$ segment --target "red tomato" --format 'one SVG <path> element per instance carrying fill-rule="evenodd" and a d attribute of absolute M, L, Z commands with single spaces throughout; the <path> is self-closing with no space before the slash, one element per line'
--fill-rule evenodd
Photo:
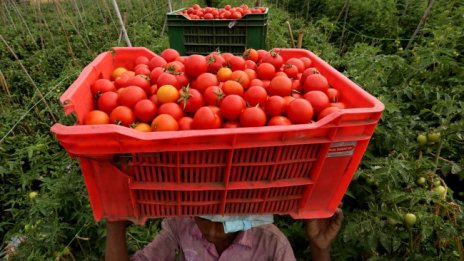
<path fill-rule="evenodd" d="M 143 56 L 139 56 L 135 59 L 135 63 L 136 65 L 143 64 L 148 64 L 150 60 L 147 57 Z"/>
<path fill-rule="evenodd" d="M 192 88 L 197 90 L 202 94 L 204 93 L 207 88 L 211 86 L 215 86 L 219 85 L 219 82 L 215 74 L 205 72 L 205 73 L 200 74 L 197 78 L 191 82 L 191 86 Z"/>
<path fill-rule="evenodd" d="M 152 94 L 154 95 L 151 95 L 150 100 L 158 107 L 159 104 L 158 97 L 156 94 Z"/>
<path fill-rule="evenodd" d="M 252 86 L 244 93 L 243 97 L 248 104 L 253 107 L 254 106 L 258 105 L 262 108 L 264 106 L 268 98 L 267 92 L 265 91 L 267 90 L 260 86 Z"/>
<path fill-rule="evenodd" d="M 317 120 L 319 120 L 325 117 L 334 112 L 342 110 L 340 108 L 336 107 L 329 106 L 331 107 L 327 107 L 320 112 L 317 117 Z"/>
<path fill-rule="evenodd" d="M 230 80 L 238 82 L 245 88 L 249 86 L 250 79 L 248 74 L 244 71 L 240 70 L 235 70 L 237 71 L 233 71 L 229 79 Z"/>
<path fill-rule="evenodd" d="M 337 89 L 331 88 L 330 87 L 327 91 L 327 95 L 329 98 L 330 102 L 337 102 L 338 100 L 339 93 Z"/>
<path fill-rule="evenodd" d="M 151 126 L 152 130 L 155 131 L 176 131 L 180 128 L 177 122 L 171 115 L 165 114 L 160 114 L 152 121 Z"/>
<path fill-rule="evenodd" d="M 112 91 L 116 91 L 116 88 L 113 82 L 109 80 L 105 79 L 97 79 L 91 86 L 91 91 L 93 96 L 97 96 L 103 93 Z"/>
<path fill-rule="evenodd" d="M 152 95 L 157 93 L 158 88 L 159 87 L 155 84 L 151 86 L 151 89 L 149 95 Z"/>
<path fill-rule="evenodd" d="M 250 81 L 257 78 L 257 74 L 255 70 L 251 69 L 248 69 L 248 68 L 243 71 L 247 74 Z M 249 84 L 248 85 L 249 87 Z"/>
<path fill-rule="evenodd" d="M 128 107 L 124 106 L 118 106 L 111 112 L 110 117 L 110 123 L 113 123 L 118 125 L 122 125 L 128 127 L 134 123 L 135 121 L 135 115 L 132 110 Z"/>
<path fill-rule="evenodd" d="M 118 106 L 119 104 L 118 99 L 119 95 L 115 92 L 105 92 L 99 97 L 97 103 L 98 109 L 108 114 L 110 114 L 112 110 Z"/>
<path fill-rule="evenodd" d="M 256 79 L 251 80 L 249 85 L 252 86 L 259 86 L 263 87 L 264 85 L 262 80 L 256 78 Z"/>
<path fill-rule="evenodd" d="M 186 57 L 181 56 L 177 57 L 175 61 L 177 61 L 183 64 L 185 63 L 185 58 Z"/>
<path fill-rule="evenodd" d="M 219 116 L 215 111 L 214 113 L 213 109 L 207 106 L 206 106 L 199 108 L 196 112 L 193 118 L 193 125 L 194 129 L 215 129 L 220 127 L 221 125 L 221 121 Z"/>
<path fill-rule="evenodd" d="M 203 73 L 207 72 L 208 68 L 208 64 L 206 59 L 204 56 L 193 54 L 195 55 L 191 55 L 186 59 L 185 68 L 185 72 L 194 79 Z"/>
<path fill-rule="evenodd" d="M 291 64 L 285 64 L 284 67 L 283 72 L 290 78 L 296 78 L 298 74 L 298 69 L 295 65 Z"/>
<path fill-rule="evenodd" d="M 268 89 L 270 84 L 270 80 L 262 80 L 263 84 L 263 86 L 267 91 Z"/>
<path fill-rule="evenodd" d="M 223 100 L 221 103 L 220 108 L 220 112 L 222 116 L 226 119 L 230 120 L 234 120 L 239 119 L 240 115 L 245 108 L 246 108 L 246 104 L 244 100 L 241 96 L 233 94 L 231 95 L 227 95 Z"/>
<path fill-rule="evenodd" d="M 129 86 L 124 88 L 124 89 L 119 96 L 118 100 L 119 104 L 126 106 L 132 109 L 138 101 L 142 100 L 147 98 L 147 93 L 141 88 L 137 86 Z"/>
<path fill-rule="evenodd" d="M 135 76 L 135 73 L 132 71 L 126 71 L 119 77 L 115 79 L 114 84 L 117 89 L 128 86 L 127 82 L 131 77 Z"/>
<path fill-rule="evenodd" d="M 232 57 L 233 57 L 235 56 L 231 53 L 223 53 L 221 54 L 224 59 L 226 63 L 226 65 L 230 66 L 229 65 L 229 62 Z"/>
<path fill-rule="evenodd" d="M 174 74 L 182 72 L 186 71 L 185 70 L 185 65 L 182 63 L 176 60 L 168 63 L 164 66 L 165 71 L 170 73 Z"/>
<path fill-rule="evenodd" d="M 257 66 L 257 65 L 254 61 L 250 60 L 246 60 L 246 68 L 249 69 L 256 70 Z"/>
<path fill-rule="evenodd" d="M 224 67 L 226 63 L 224 58 L 221 55 L 217 54 L 211 54 L 206 57 L 208 64 L 208 72 L 216 74 L 220 68 Z"/>
<path fill-rule="evenodd" d="M 276 73 L 276 69 L 275 68 L 272 64 L 268 63 L 261 63 L 257 68 L 257 74 L 259 79 L 266 80 L 270 80 L 274 77 Z"/>
<path fill-rule="evenodd" d="M 85 115 L 83 124 L 86 125 L 109 124 L 110 123 L 110 119 L 107 113 L 104 112 L 99 110 L 94 110 L 89 112 Z"/>
<path fill-rule="evenodd" d="M 242 15 L 240 12 L 236 11 L 237 12 L 232 12 L 231 15 L 231 17 L 229 18 L 234 19 L 241 19 Z"/>
<path fill-rule="evenodd" d="M 181 85 L 177 79 L 175 75 L 166 72 L 162 72 L 158 77 L 156 83 L 159 87 L 166 85 L 171 85 L 179 89 L 181 88 Z"/>
<path fill-rule="evenodd" d="M 185 116 L 178 120 L 179 130 L 192 130 L 193 128 L 193 118 L 191 117 Z"/>
<path fill-rule="evenodd" d="M 320 91 L 310 91 L 306 93 L 305 93 L 303 97 L 305 99 L 310 102 L 313 108 L 315 114 L 317 114 L 324 109 L 329 106 L 330 106 L 330 102 L 328 97 L 324 92 Z"/>
<path fill-rule="evenodd" d="M 262 62 L 262 58 L 267 55 L 268 52 L 265 50 L 259 49 L 258 51 L 257 49 L 258 55 L 258 62 Z"/>
<path fill-rule="evenodd" d="M 184 87 L 180 92 L 180 100 L 179 104 L 187 114 L 188 113 L 194 114 L 200 107 L 204 106 L 204 100 L 202 95 L 198 90 Z"/>
<path fill-rule="evenodd" d="M 268 121 L 267 125 L 269 126 L 286 125 L 291 125 L 292 123 L 287 117 L 283 116 L 274 116 Z"/>
<path fill-rule="evenodd" d="M 176 121 L 181 119 L 184 115 L 182 108 L 179 104 L 173 102 L 169 102 L 167 103 L 161 104 L 158 109 L 158 114 L 167 114 L 172 116 Z"/>
<path fill-rule="evenodd" d="M 303 84 L 304 82 L 308 76 L 312 75 L 313 74 L 317 74 L 319 73 L 317 69 L 313 67 L 311 67 L 306 69 L 305 69 L 302 74 L 300 78 L 300 80 L 301 80 Z"/>
<path fill-rule="evenodd" d="M 210 20 L 214 19 L 214 15 L 210 13 L 206 13 L 204 16 L 204 17 L 206 20 Z"/>
<path fill-rule="evenodd" d="M 138 67 L 140 68 L 136 68 L 134 71 L 137 75 L 141 75 L 148 76 L 150 73 L 151 72 L 148 67 Z"/>
<path fill-rule="evenodd" d="M 250 48 L 244 51 L 243 55 L 242 55 L 245 60 L 250 60 L 257 63 L 259 56 L 258 52 L 254 49 Z"/>
<path fill-rule="evenodd" d="M 256 127 L 265 126 L 266 122 L 266 115 L 262 108 L 256 107 L 250 107 L 248 108 L 247 108 L 241 113 L 240 118 L 240 125 L 243 127 Z"/>
<path fill-rule="evenodd" d="M 223 123 L 221 127 L 222 128 L 236 128 L 240 127 L 240 123 L 237 121 L 227 121 Z"/>
<path fill-rule="evenodd" d="M 141 100 L 135 104 L 134 109 L 133 111 L 137 119 L 143 122 L 150 123 L 156 115 L 157 109 L 156 105 L 152 101 L 148 99 L 143 99 L 145 100 Z"/>
<path fill-rule="evenodd" d="M 148 65 L 150 70 L 152 70 L 159 67 L 163 67 L 165 66 L 167 62 L 166 61 L 163 57 L 156 55 L 149 61 Z"/>
<path fill-rule="evenodd" d="M 222 88 L 223 91 L 226 95 L 235 94 L 242 96 L 244 92 L 244 89 L 242 85 L 238 82 L 230 80 L 227 81 L 223 83 Z"/>
<path fill-rule="evenodd" d="M 291 58 L 286 61 L 286 64 L 291 64 L 296 66 L 294 67 L 297 67 L 299 73 L 302 73 L 305 69 L 305 65 L 303 61 L 299 58 Z"/>
<path fill-rule="evenodd" d="M 184 87 L 189 85 L 190 80 L 189 79 L 185 73 L 179 73 L 175 75 L 176 78 L 178 83 L 179 83 L 180 88 Z"/>
<path fill-rule="evenodd" d="M 238 56 L 233 56 L 228 60 L 228 64 L 232 71 L 242 70 L 242 71 L 246 69 L 246 63 L 244 59 L 242 57 Z"/>
<path fill-rule="evenodd" d="M 282 76 L 277 76 L 272 79 L 268 88 L 269 95 L 273 95 L 286 96 L 290 95 L 292 90 L 292 82 L 288 77 Z"/>
<path fill-rule="evenodd" d="M 220 106 L 221 102 L 225 95 L 220 87 L 216 86 L 209 86 L 205 91 L 203 95 L 205 101 L 207 105 Z"/>
<path fill-rule="evenodd" d="M 152 83 L 156 83 L 158 78 L 161 74 L 162 72 L 163 74 L 163 68 L 161 67 L 157 67 L 155 68 L 151 71 L 151 72 L 149 76 L 151 80 Z"/>
<path fill-rule="evenodd" d="M 305 68 L 307 68 L 311 67 L 312 63 L 311 59 L 307 57 L 301 57 L 300 59 L 304 64 Z"/>
<path fill-rule="evenodd" d="M 320 74 L 313 74 L 308 76 L 305 80 L 303 85 L 305 93 L 306 92 L 316 90 L 322 91 L 325 92 L 328 90 L 329 86 L 327 79 L 322 75 Z"/>
<path fill-rule="evenodd" d="M 289 103 L 286 109 L 287 115 L 291 122 L 295 124 L 303 124 L 310 123 L 313 116 L 313 109 L 310 103 L 306 100 L 301 98 L 298 98 Z"/>
<path fill-rule="evenodd" d="M 165 49 L 161 54 L 161 57 L 165 59 L 168 63 L 169 62 L 176 60 L 176 58 L 180 56 L 179 52 L 178 51 L 174 49 L 168 48 L 169 49 Z"/>
<path fill-rule="evenodd" d="M 301 93 L 303 91 L 302 86 L 300 80 L 293 80 L 292 83 L 292 89 L 293 93 L 298 92 L 296 93 Z"/>
<path fill-rule="evenodd" d="M 151 84 L 149 78 L 145 75 L 135 75 L 137 76 L 130 77 L 127 82 L 128 86 L 137 86 L 143 89 L 146 93 L 150 93 L 151 89 Z"/>
<path fill-rule="evenodd" d="M 262 58 L 262 62 L 264 63 L 268 63 L 272 64 L 275 68 L 276 71 L 279 71 L 282 66 L 284 62 L 282 57 L 276 49 L 274 49 L 269 52 Z"/>
<path fill-rule="evenodd" d="M 281 115 L 285 112 L 286 108 L 286 103 L 284 98 L 280 96 L 270 96 L 266 102 L 265 107 L 266 114 L 267 113 L 270 117 L 279 116 Z"/>

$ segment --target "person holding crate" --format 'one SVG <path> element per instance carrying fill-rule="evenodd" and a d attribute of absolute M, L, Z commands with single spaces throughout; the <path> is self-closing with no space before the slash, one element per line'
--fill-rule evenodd
<path fill-rule="evenodd" d="M 289 242 L 282 232 L 272 223 L 272 215 L 267 216 L 213 216 L 165 218 L 162 222 L 162 229 L 152 242 L 143 249 L 138 251 L 129 259 L 126 243 L 126 221 L 107 221 L 107 234 L 105 256 L 105 260 L 109 261 L 130 260 L 182 260 L 191 261 L 230 260 L 247 261 L 274 260 L 285 261 L 296 260 Z M 310 244 L 312 260 L 330 260 L 330 252 L 331 244 L 339 232 L 344 217 L 342 211 L 339 207 L 331 218 L 326 218 L 305 220 L 306 227 L 305 231 Z"/>

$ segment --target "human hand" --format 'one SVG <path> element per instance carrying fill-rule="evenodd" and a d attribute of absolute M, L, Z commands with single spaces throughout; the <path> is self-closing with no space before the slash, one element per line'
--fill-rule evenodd
<path fill-rule="evenodd" d="M 341 228 L 341 225 L 344 218 L 341 208 L 337 208 L 333 216 L 329 218 L 309 219 L 305 221 L 306 225 L 306 233 L 310 242 L 310 246 L 313 251 L 329 251 L 331 244 L 338 234 Z"/>

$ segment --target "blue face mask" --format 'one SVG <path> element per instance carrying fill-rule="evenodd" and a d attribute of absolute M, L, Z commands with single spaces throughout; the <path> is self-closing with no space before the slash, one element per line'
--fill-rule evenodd
<path fill-rule="evenodd" d="M 254 227 L 273 223 L 273 215 L 228 215 L 224 216 L 218 215 L 210 215 L 208 216 L 202 216 L 200 217 L 209 220 L 213 222 L 219 222 L 223 223 L 224 227 L 224 233 L 231 233 L 239 231 L 245 231 Z"/>

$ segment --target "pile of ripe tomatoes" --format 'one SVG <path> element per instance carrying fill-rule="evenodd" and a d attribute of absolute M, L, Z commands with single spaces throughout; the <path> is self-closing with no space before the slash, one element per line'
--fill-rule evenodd
<path fill-rule="evenodd" d="M 110 79 L 98 79 L 91 86 L 91 91 L 95 99 L 96 110 L 91 111 L 85 115 L 83 124 L 116 124 L 147 132 L 154 131 L 169 131 L 184 130 L 271 126 L 275 125 L 308 124 L 318 120 L 331 113 L 345 108 L 345 104 L 339 101 L 340 94 L 338 90 L 329 86 L 327 79 L 312 66 L 312 61 L 306 57 L 295 57 L 284 60 L 278 48 L 271 51 L 248 49 L 240 57 L 229 53 L 213 52 L 206 56 L 199 55 L 181 56 L 175 49 L 167 49 L 152 58 L 141 56 L 135 58 L 134 68 L 114 68 Z"/>
<path fill-rule="evenodd" d="M 266 7 L 258 7 L 250 8 L 245 4 L 238 7 L 231 7 L 230 5 L 226 5 L 222 8 L 219 9 L 211 7 L 206 7 L 202 8 L 197 4 L 192 5 L 194 6 L 177 13 L 183 15 L 190 19 L 194 20 L 205 19 L 203 20 L 224 19 L 234 19 L 232 20 L 240 19 L 244 16 L 248 14 L 261 14 L 266 12 Z"/>

